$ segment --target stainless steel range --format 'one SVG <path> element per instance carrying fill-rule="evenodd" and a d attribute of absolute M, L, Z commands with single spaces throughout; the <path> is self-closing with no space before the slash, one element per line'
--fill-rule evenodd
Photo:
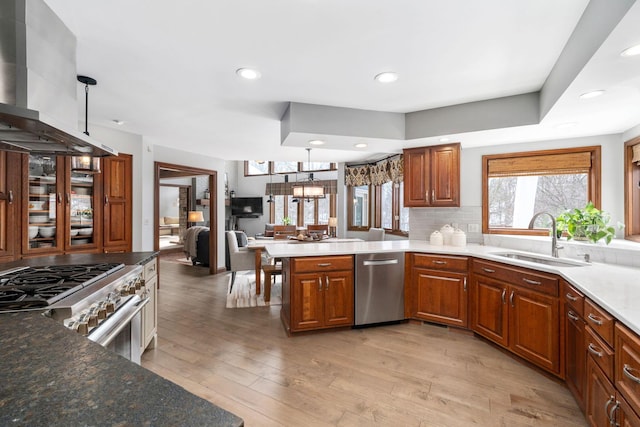
<path fill-rule="evenodd" d="M 61 322 L 68 328 L 73 330 L 139 364 L 140 360 L 141 322 L 140 312 L 148 300 L 147 293 L 142 276 L 143 270 L 142 266 L 126 266 L 122 264 L 105 264 L 62 265 L 39 267 L 21 267 L 0 272 L 0 312 L 8 312 L 34 310 L 42 311 L 45 315 Z"/>

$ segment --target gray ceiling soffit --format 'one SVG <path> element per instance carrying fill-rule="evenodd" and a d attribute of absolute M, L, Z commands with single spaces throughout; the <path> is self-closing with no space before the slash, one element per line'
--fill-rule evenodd
<path fill-rule="evenodd" d="M 337 135 L 349 137 L 370 138 L 401 141 L 444 135 L 537 124 L 539 123 L 539 92 L 524 94 L 407 113 L 393 113 L 363 110 L 308 104 L 290 103 L 281 120 L 281 145 L 287 145 L 287 137 L 295 135 Z"/>
<path fill-rule="evenodd" d="M 559 57 L 542 87 L 540 101 L 540 119 L 544 118 L 565 91 L 624 17 L 636 0 L 591 0 L 585 10 Z"/>
<path fill-rule="evenodd" d="M 405 140 L 405 114 L 399 113 L 385 112 L 299 103 L 291 102 L 282 119 L 281 126 L 281 139 L 282 145 L 286 145 L 287 137 L 292 134 L 338 135 L 352 137 L 360 137 L 382 139 Z"/>

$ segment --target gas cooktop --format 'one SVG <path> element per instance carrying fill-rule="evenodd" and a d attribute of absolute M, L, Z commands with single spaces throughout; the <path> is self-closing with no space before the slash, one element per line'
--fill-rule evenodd
<path fill-rule="evenodd" d="M 36 267 L 23 267 L 0 272 L 0 311 L 9 311 L 31 309 L 46 307 L 105 277 L 110 274 L 123 268 L 125 264 L 107 263 L 100 264 L 63 265 Z"/>

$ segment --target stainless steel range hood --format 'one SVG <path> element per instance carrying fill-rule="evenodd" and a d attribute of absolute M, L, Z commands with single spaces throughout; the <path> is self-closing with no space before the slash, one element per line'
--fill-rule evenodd
<path fill-rule="evenodd" d="M 0 0 L 0 150 L 59 155 L 87 155 L 99 157 L 117 155 L 117 151 L 77 130 L 78 120 L 76 53 L 76 38 L 65 25 L 42 0 Z"/>

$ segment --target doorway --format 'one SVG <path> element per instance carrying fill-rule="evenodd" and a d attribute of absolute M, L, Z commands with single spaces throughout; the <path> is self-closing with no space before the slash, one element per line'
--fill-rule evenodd
<path fill-rule="evenodd" d="M 216 274 L 217 268 L 217 171 L 159 162 L 155 162 L 154 225 L 154 250 L 160 251 L 160 237 L 168 233 L 177 233 L 177 239 L 174 237 L 169 239 L 181 241 L 181 237 L 185 235 L 188 227 L 187 218 L 188 212 L 195 209 L 197 196 L 200 189 L 194 187 L 194 182 L 199 181 L 207 183 L 210 196 L 207 208 L 203 210 L 204 223 L 209 226 L 208 258 L 209 274 Z M 163 212 L 176 213 L 177 218 L 172 215 L 164 215 Z M 169 227 L 165 218 L 169 216 Z M 162 216 L 163 222 L 159 221 Z"/>

